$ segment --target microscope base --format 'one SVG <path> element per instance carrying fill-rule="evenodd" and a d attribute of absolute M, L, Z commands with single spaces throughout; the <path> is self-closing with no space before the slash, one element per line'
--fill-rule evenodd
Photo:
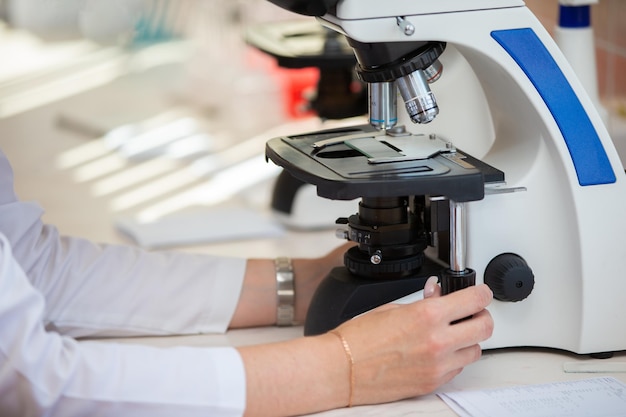
<path fill-rule="evenodd" d="M 307 315 L 304 327 L 305 336 L 321 334 L 331 330 L 348 320 L 383 304 L 388 303 L 415 292 L 423 289 L 426 280 L 433 275 L 439 276 L 442 266 L 427 258 L 417 275 L 405 278 L 378 280 L 361 278 L 352 274 L 344 267 L 335 268 L 330 273 L 321 283 L 313 297 Z"/>

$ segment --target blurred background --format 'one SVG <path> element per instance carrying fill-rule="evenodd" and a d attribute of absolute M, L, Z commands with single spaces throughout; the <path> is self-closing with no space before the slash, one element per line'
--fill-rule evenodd
<path fill-rule="evenodd" d="M 263 0 L 0 0 L 0 148 L 8 155 L 16 172 L 18 194 L 24 199 L 36 199 L 48 210 L 44 220 L 62 225 L 61 232 L 117 242 L 121 234 L 146 247 L 195 244 L 216 236 L 222 239 L 281 235 L 284 226 L 273 218 L 252 216 L 270 205 L 273 183 L 280 170 L 263 159 L 264 142 L 273 137 L 350 123 L 362 116 L 362 86 L 342 69 L 351 64 L 339 40 L 328 40 L 313 19 L 291 14 Z M 626 0 L 602 0 L 592 7 L 600 101 L 607 112 L 607 125 L 616 143 L 626 143 Z M 287 56 L 302 48 L 306 51 L 331 50 L 337 54 L 332 69 L 280 60 L 249 43 L 258 38 L 284 37 Z M 558 0 L 529 0 L 525 1 L 552 34 L 558 19 Z M 233 225 L 243 218 L 254 219 L 247 225 L 217 232 L 220 225 L 211 223 L 201 229 L 199 219 L 223 217 L 206 213 L 206 208 L 219 206 L 235 217 L 217 223 Z M 312 230 L 333 226 L 337 213 L 325 207 L 305 227 Z M 181 213 L 185 216 L 161 222 L 158 228 L 146 228 L 163 218 Z M 41 179 L 71 186 L 44 187 Z M 324 91 L 342 91 L 342 96 L 322 97 Z M 116 228 L 109 223 L 94 223 L 94 219 L 111 219 Z M 76 192 L 86 197 L 77 202 Z"/>
<path fill-rule="evenodd" d="M 626 112 L 626 2 L 622 0 L 600 0 L 598 4 L 592 5 L 592 23 L 595 35 L 596 51 L 596 58 L 598 73 L 598 87 L 603 103 L 616 115 L 624 117 Z M 526 4 L 532 10 L 549 32 L 553 33 L 558 21 L 558 0 L 525 0 Z"/>

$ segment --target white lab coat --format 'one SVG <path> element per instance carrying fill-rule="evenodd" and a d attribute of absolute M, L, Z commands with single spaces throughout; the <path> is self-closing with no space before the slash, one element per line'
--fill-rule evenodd
<path fill-rule="evenodd" d="M 124 417 L 139 416 L 240 416 L 245 408 L 245 374 L 241 358 L 234 348 L 159 348 L 147 346 L 93 341 L 76 341 L 74 337 L 87 336 L 154 335 L 217 332 L 225 331 L 236 306 L 243 279 L 245 260 L 180 253 L 150 253 L 130 247 L 95 244 L 81 239 L 60 236 L 55 228 L 41 222 L 42 209 L 35 204 L 18 201 L 13 188 L 13 173 L 5 156 L 0 151 L 0 417 L 55 416 L 65 417 L 106 416 Z"/>

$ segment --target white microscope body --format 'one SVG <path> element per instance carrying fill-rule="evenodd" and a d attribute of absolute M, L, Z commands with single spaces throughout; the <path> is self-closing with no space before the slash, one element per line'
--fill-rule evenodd
<path fill-rule="evenodd" d="M 569 64 L 549 34 L 521 0 L 385 0 L 338 0 L 317 18 L 326 26 L 342 33 L 359 45 L 394 44 L 421 41 L 444 42 L 446 46 L 439 59 L 443 65 L 443 74 L 430 88 L 438 100 L 439 114 L 430 124 L 413 124 L 403 109 L 398 111 L 398 125 L 404 125 L 412 133 L 436 134 L 452 142 L 454 146 L 504 173 L 504 182 L 485 183 L 484 198 L 464 203 L 463 243 L 457 247 L 451 242 L 451 252 L 461 250 L 460 258 L 475 272 L 475 282 L 483 282 L 488 265 L 501 254 L 514 254 L 524 260 L 535 278 L 524 298 L 507 302 L 492 285 L 496 298 L 489 307 L 495 322 L 494 336 L 483 344 L 484 349 L 529 346 L 555 348 L 583 354 L 626 350 L 626 274 L 621 262 L 626 256 L 626 176 L 616 150 L 597 110 Z"/>
<path fill-rule="evenodd" d="M 440 117 L 446 115 L 447 126 L 442 134 L 460 148 L 505 172 L 507 182 L 487 191 L 484 200 L 467 203 L 467 264 L 476 270 L 477 282 L 481 281 L 485 268 L 495 256 L 508 252 L 518 254 L 528 263 L 535 277 L 533 292 L 521 302 L 494 301 L 489 309 L 495 320 L 494 336 L 484 344 L 485 348 L 532 346 L 557 348 L 579 353 L 626 350 L 626 276 L 621 262 L 626 256 L 626 176 L 610 137 L 596 109 L 568 63 L 550 36 L 520 0 L 444 1 L 343 0 L 337 7 L 336 14 L 323 17 L 325 24 L 360 42 L 401 42 L 413 39 L 437 40 L 449 43 L 441 59 L 454 48 L 472 68 L 456 85 L 462 97 L 475 77 L 485 94 L 473 106 L 464 99 L 455 107 L 454 89 L 440 94 L 437 82 L 431 88 L 439 98 Z M 416 29 L 411 35 L 401 30 L 396 22 L 399 15 Z M 407 124 L 408 129 L 431 130 L 441 126 L 435 122 L 426 126 Z M 469 121 L 465 114 L 477 110 L 485 114 Z M 444 62 L 443 84 L 450 66 Z"/>

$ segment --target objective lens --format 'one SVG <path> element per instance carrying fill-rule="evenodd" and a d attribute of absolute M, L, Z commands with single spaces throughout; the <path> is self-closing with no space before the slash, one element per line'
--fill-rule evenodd
<path fill-rule="evenodd" d="M 439 60 L 435 60 L 431 65 L 424 70 L 425 76 L 429 85 L 435 82 L 441 77 L 443 70 L 443 66 Z"/>
<path fill-rule="evenodd" d="M 376 83 L 369 83 L 369 116 L 371 125 L 379 129 L 389 129 L 396 125 L 397 121 L 397 102 L 395 84 L 394 82 L 378 82 Z"/>
<path fill-rule="evenodd" d="M 422 70 L 418 70 L 411 73 L 396 80 L 400 93 L 403 97 L 408 114 L 413 122 L 423 124 L 431 122 L 438 115 L 438 106 L 434 95 L 430 89 L 426 76 Z"/>

